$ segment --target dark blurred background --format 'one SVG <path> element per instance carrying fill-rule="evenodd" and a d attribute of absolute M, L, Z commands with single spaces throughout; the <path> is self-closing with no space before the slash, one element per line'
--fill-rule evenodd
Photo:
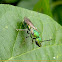
<path fill-rule="evenodd" d="M 31 10 L 35 11 L 46 14 L 50 16 L 54 19 L 56 20 L 54 21 L 57 21 L 61 26 L 62 24 L 62 0 L 0 0 L 0 4 L 8 4 L 21 7 Z"/>

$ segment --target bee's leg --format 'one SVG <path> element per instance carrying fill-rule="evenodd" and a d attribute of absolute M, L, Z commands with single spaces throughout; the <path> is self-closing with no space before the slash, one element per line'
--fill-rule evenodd
<path fill-rule="evenodd" d="M 32 34 L 30 34 L 31 39 L 32 38 Z"/>
<path fill-rule="evenodd" d="M 30 34 L 28 30 L 27 29 L 27 33 Z"/>
<path fill-rule="evenodd" d="M 35 38 L 33 38 L 31 33 L 30 36 L 32 38 L 32 42 L 33 44 L 33 39 L 37 39 Z"/>
<path fill-rule="evenodd" d="M 27 34 L 30 34 L 28 30 L 27 29 Z M 26 38 L 30 37 L 31 36 L 27 36 Z"/>
<path fill-rule="evenodd" d="M 34 39 L 37 40 L 35 39 L 37 38 L 32 38 L 32 43 L 33 45 L 33 41 Z"/>
<path fill-rule="evenodd" d="M 15 29 L 18 31 L 27 31 L 27 29 Z"/>
<path fill-rule="evenodd" d="M 33 42 L 33 38 L 31 33 L 30 36 L 32 39 L 32 44 Z"/>
<path fill-rule="evenodd" d="M 27 36 L 26 38 L 30 37 L 31 36 Z"/>
<path fill-rule="evenodd" d="M 33 43 L 33 37 L 32 39 L 32 45 Z"/>

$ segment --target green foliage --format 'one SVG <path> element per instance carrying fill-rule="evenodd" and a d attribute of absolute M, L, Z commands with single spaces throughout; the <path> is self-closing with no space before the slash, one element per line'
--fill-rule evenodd
<path fill-rule="evenodd" d="M 36 0 L 37 1 L 33 0 L 23 0 L 19 2 L 17 6 L 25 8 L 36 11 L 42 13 L 46 14 L 54 18 L 58 23 L 62 25 L 62 1 L 60 0 L 54 0 L 56 1 L 52 0 L 38 0 L 40 1 Z"/>
<path fill-rule="evenodd" d="M 58 23 L 62 25 L 62 5 L 57 6 L 59 7 L 56 6 L 53 11 L 53 15 L 55 19 Z M 58 15 L 59 15 L 59 16 L 58 17 Z"/>
<path fill-rule="evenodd" d="M 62 25 L 62 1 L 54 1 L 56 2 L 53 1 L 51 5 L 52 9 L 53 18 L 60 24 Z"/>
<path fill-rule="evenodd" d="M 21 8 L 9 5 L 4 5 L 0 4 L 0 9 L 1 7 L 0 12 L 0 59 L 3 60 L 62 60 L 62 26 L 61 26 L 50 17 L 44 14 L 39 13 L 25 9 L 20 7 Z M 40 34 L 40 37 L 44 40 L 52 38 L 50 39 L 53 39 L 49 42 L 44 42 L 42 43 L 42 47 L 38 47 L 35 43 L 34 41 L 33 45 L 31 40 L 32 40 L 30 37 L 26 39 L 26 37 L 28 34 L 27 35 L 26 31 L 17 32 L 16 29 L 20 28 L 20 23 L 24 21 L 23 20 L 25 16 L 29 18 L 34 25 L 36 27 L 37 27 L 38 30 Z"/>
<path fill-rule="evenodd" d="M 42 13 L 46 14 L 54 18 L 55 20 L 56 21 L 60 24 L 62 25 L 62 0 L 0 0 L 0 3 L 4 4 L 2 3 L 7 4 L 9 4 L 21 7 L 25 8 L 36 11 Z"/>
<path fill-rule="evenodd" d="M 17 2 L 17 0 L 3 0 L 7 3 L 13 3 Z"/>
<path fill-rule="evenodd" d="M 33 10 L 34 6 L 38 1 L 39 0 L 24 0 L 20 1 L 17 5 L 17 6 L 25 8 L 32 10 Z"/>
<path fill-rule="evenodd" d="M 52 17 L 51 9 L 50 8 L 50 3 L 49 5 L 50 1 L 48 0 L 39 0 L 35 6 L 34 5 L 34 10 L 38 12 L 43 12 L 43 13 L 48 15 Z"/>

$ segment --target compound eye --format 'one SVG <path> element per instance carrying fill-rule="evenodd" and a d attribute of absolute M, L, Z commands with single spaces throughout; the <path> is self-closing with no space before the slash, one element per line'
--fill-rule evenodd
<path fill-rule="evenodd" d="M 36 45 L 39 45 L 37 46 L 41 47 L 41 43 L 38 43 L 38 41 L 35 41 Z"/>

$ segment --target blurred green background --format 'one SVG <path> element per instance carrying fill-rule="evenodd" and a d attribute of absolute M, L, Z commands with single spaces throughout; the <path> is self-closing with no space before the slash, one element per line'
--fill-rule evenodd
<path fill-rule="evenodd" d="M 46 14 L 50 16 L 61 25 L 62 25 L 62 0 L 0 0 L 0 4 L 8 4 L 21 7 L 31 10 L 36 11 L 41 13 Z"/>

